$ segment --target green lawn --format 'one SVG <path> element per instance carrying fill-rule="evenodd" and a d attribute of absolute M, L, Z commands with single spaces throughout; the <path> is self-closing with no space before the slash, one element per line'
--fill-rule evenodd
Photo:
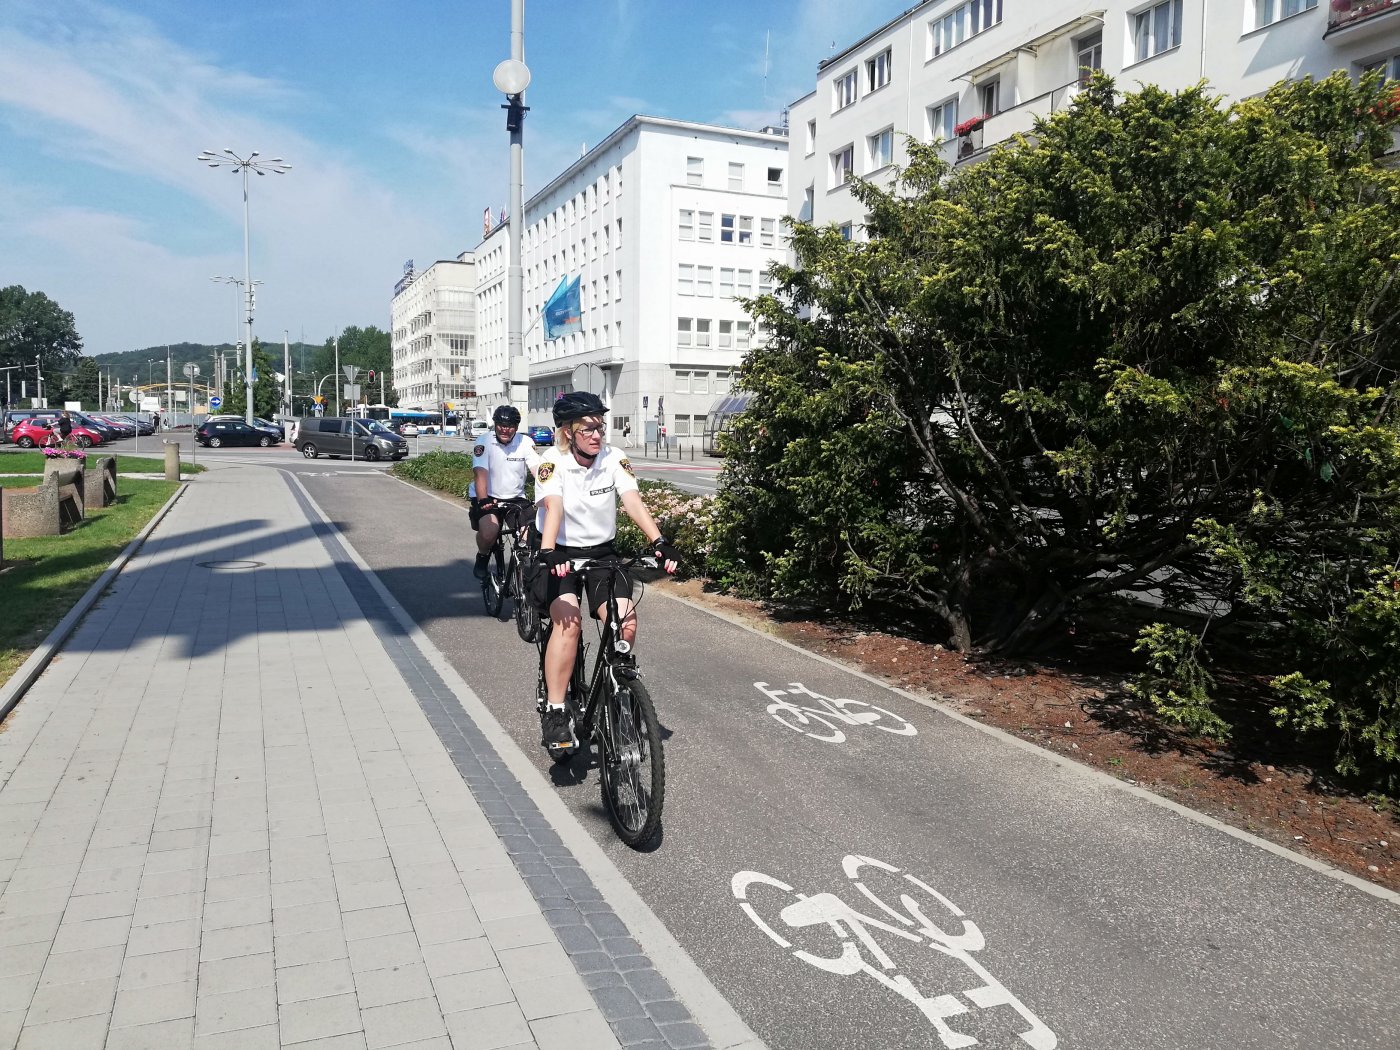
<path fill-rule="evenodd" d="M 119 479 L 119 497 L 112 507 L 91 511 L 80 526 L 61 536 L 3 540 L 3 554 L 8 571 L 0 571 L 0 685 L 7 681 L 36 647 L 177 489 L 178 483 L 152 480 Z M 0 478 L 0 487 L 31 487 L 39 482 L 38 478 Z M 0 458 L 0 474 L 11 469 L 8 456 Z"/>
<path fill-rule="evenodd" d="M 7 451 L 0 453 L 0 474 L 42 474 L 45 458 L 42 452 L 36 451 Z M 164 473 L 163 459 L 118 455 L 116 464 L 119 475 L 134 473 Z M 181 475 L 203 473 L 208 468 L 181 461 Z M 88 450 L 89 458 L 103 453 Z"/>

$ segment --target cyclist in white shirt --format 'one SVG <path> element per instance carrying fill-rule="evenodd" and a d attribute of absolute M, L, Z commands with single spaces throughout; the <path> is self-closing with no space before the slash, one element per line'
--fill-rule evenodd
<path fill-rule="evenodd" d="M 580 605 L 582 583 L 569 564 L 573 559 L 614 559 L 618 500 L 648 540 L 651 551 L 669 574 L 676 571 L 679 553 L 664 537 L 642 500 L 632 466 L 623 452 L 604 443 L 606 408 L 597 396 L 586 392 L 568 392 L 555 402 L 556 447 L 545 453 L 535 467 L 537 527 L 541 534 L 540 564 L 550 571 L 535 574 L 536 600 L 547 607 L 552 627 L 545 655 L 546 707 L 542 714 L 542 744 L 551 750 L 576 746 L 564 699 L 572 672 L 582 620 Z M 610 578 L 621 621 L 621 638 L 634 642 L 638 623 L 631 598 L 632 582 L 624 572 Z M 607 598 L 608 577 L 602 574 L 588 578 L 588 608 L 601 618 Z"/>
<path fill-rule="evenodd" d="M 524 496 L 526 476 L 541 459 L 532 439 L 519 432 L 520 412 L 512 405 L 501 405 L 493 414 L 494 435 L 482 434 L 473 449 L 473 480 L 468 491 L 471 507 L 469 515 L 471 527 L 477 531 L 477 554 L 474 569 L 475 578 L 486 579 L 490 553 L 500 531 L 502 505 L 510 503 L 528 507 Z"/>

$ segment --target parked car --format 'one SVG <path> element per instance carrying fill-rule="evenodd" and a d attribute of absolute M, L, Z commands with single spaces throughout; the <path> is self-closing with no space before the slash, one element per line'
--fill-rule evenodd
<path fill-rule="evenodd" d="M 471 423 L 471 435 L 473 438 L 486 433 L 492 429 L 492 423 L 488 420 L 476 420 Z"/>
<path fill-rule="evenodd" d="M 244 420 L 237 418 L 205 419 L 195 431 L 195 439 L 203 446 L 215 448 L 226 446 L 252 446 L 269 447 L 280 442 L 280 435 L 274 434 L 263 428 L 251 426 Z"/>
<path fill-rule="evenodd" d="M 57 443 L 57 432 L 56 417 L 37 417 L 18 421 L 12 433 L 12 440 L 18 445 L 25 448 L 32 448 L 48 444 L 52 441 Z M 102 434 L 79 424 L 74 424 L 72 431 L 72 440 L 79 448 L 86 448 L 104 443 Z"/>
<path fill-rule="evenodd" d="M 407 442 L 380 424 L 377 420 L 346 417 L 304 417 L 299 424 L 297 438 L 298 448 L 306 459 L 313 459 L 323 454 L 331 457 L 348 456 L 374 461 L 384 458 L 397 460 L 406 456 L 409 450 Z"/>
<path fill-rule="evenodd" d="M 284 438 L 284 430 L 279 424 L 261 417 L 254 417 L 253 426 L 257 429 L 264 431 L 274 438 L 274 443 L 280 443 Z M 206 417 L 206 421 L 225 421 L 231 420 L 247 422 L 242 415 L 221 414 Z"/>
<path fill-rule="evenodd" d="M 404 437 L 416 437 L 419 433 L 419 429 L 416 424 L 409 422 L 405 422 L 398 425 L 397 432 Z"/>
<path fill-rule="evenodd" d="M 549 446 L 553 444 L 554 440 L 554 432 L 551 427 L 543 425 L 537 425 L 528 428 L 527 434 L 532 440 L 536 446 Z"/>

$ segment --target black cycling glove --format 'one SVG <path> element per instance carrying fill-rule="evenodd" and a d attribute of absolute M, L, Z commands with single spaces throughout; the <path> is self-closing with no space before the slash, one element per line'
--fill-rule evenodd
<path fill-rule="evenodd" d="M 496 499 L 493 497 L 471 497 L 470 501 L 472 505 L 478 512 L 482 512 L 492 509 L 496 507 Z"/>
<path fill-rule="evenodd" d="M 681 559 L 681 554 L 675 546 L 663 536 L 659 536 L 650 546 L 654 557 L 664 566 L 665 562 L 670 561 L 678 563 Z"/>
<path fill-rule="evenodd" d="M 570 560 L 570 556 L 552 548 L 541 548 L 536 555 L 536 559 L 539 564 L 551 569 Z"/>

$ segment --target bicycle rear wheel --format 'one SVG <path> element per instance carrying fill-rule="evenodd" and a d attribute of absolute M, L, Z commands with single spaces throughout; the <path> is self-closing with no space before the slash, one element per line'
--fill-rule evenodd
<path fill-rule="evenodd" d="M 603 702 L 607 705 L 599 724 L 600 733 L 606 737 L 602 747 L 600 784 L 604 804 L 617 835 L 628 846 L 638 848 L 647 845 L 660 829 L 665 789 L 665 763 L 660 728 L 649 693 L 639 679 L 629 679 L 621 682 Z"/>
<path fill-rule="evenodd" d="M 503 606 L 507 583 L 505 571 L 509 556 L 508 538 L 503 530 L 489 553 L 487 575 L 481 584 L 486 615 L 499 619 Z"/>

